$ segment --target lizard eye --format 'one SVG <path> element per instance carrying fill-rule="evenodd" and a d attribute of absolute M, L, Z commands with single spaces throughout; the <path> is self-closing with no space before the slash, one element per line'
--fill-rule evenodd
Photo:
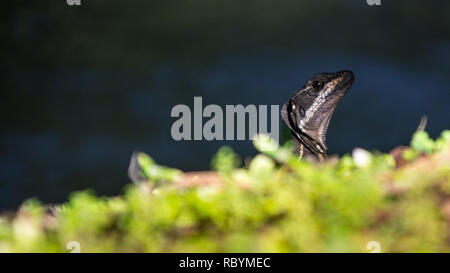
<path fill-rule="evenodd" d="M 313 89 L 316 91 L 320 91 L 323 87 L 324 83 L 320 81 L 314 81 L 312 84 Z"/>

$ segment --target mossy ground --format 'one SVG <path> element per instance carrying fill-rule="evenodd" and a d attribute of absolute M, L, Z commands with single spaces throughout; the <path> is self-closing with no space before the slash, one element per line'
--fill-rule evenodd
<path fill-rule="evenodd" d="M 67 203 L 49 208 L 33 200 L 28 201 L 12 216 L 0 218 L 0 252 L 69 252 L 67 243 L 75 241 L 80 247 L 81 252 L 368 252 L 375 242 L 382 252 L 450 252 L 450 131 L 446 131 L 434 142 L 425 132 L 421 131 L 414 135 L 410 147 L 402 149 L 399 156 L 358 150 L 341 158 L 332 158 L 324 163 L 318 164 L 300 160 L 290 153 L 288 147 L 281 147 L 264 138 L 257 138 L 255 145 L 261 152 L 245 167 L 240 168 L 239 157 L 228 148 L 222 148 L 212 161 L 214 172 L 185 173 L 155 164 L 152 159 L 144 154 L 139 155 L 139 161 L 149 182 L 129 186 L 123 195 L 116 197 L 98 197 L 88 191 L 73 193 Z"/>

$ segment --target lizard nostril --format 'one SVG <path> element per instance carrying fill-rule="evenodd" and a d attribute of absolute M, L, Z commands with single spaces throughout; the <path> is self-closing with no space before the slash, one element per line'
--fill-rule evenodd
<path fill-rule="evenodd" d="M 341 76 L 347 77 L 351 79 L 354 79 L 354 73 L 352 71 L 348 70 L 344 70 L 340 71 L 337 73 Z"/>

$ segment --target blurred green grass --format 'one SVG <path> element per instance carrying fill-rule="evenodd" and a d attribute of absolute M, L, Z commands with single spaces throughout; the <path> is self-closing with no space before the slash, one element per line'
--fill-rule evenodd
<path fill-rule="evenodd" d="M 369 252 L 372 240 L 378 242 L 382 252 L 450 252 L 450 130 L 445 130 L 437 140 L 430 139 L 425 131 L 416 132 L 409 147 L 402 150 L 401 157 L 406 163 L 399 167 L 399 160 L 391 155 L 357 149 L 341 158 L 331 158 L 321 165 L 297 159 L 290 151 L 289 144 L 281 146 L 263 137 L 256 138 L 254 145 L 262 152 L 242 168 L 240 157 L 227 147 L 221 148 L 212 161 L 214 171 L 190 175 L 171 168 L 159 166 L 146 154 L 139 155 L 143 176 L 148 178 L 148 182 L 129 185 L 122 197 L 98 197 L 89 191 L 73 193 L 67 203 L 50 207 L 33 200 L 26 201 L 14 216 L 0 217 L 0 252 L 69 252 L 66 245 L 73 240 L 80 244 L 80 252 Z"/>

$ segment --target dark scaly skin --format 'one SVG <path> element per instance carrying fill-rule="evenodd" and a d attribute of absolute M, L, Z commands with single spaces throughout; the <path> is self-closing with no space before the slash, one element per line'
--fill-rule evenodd
<path fill-rule="evenodd" d="M 301 158 L 312 158 L 319 161 L 323 161 L 327 158 L 326 134 L 331 117 L 338 103 L 350 88 L 354 80 L 354 76 L 353 72 L 345 70 L 333 73 L 320 73 L 311 77 L 301 89 L 295 92 L 283 106 L 281 112 L 282 119 L 291 130 L 294 147 L 294 152 Z"/>

